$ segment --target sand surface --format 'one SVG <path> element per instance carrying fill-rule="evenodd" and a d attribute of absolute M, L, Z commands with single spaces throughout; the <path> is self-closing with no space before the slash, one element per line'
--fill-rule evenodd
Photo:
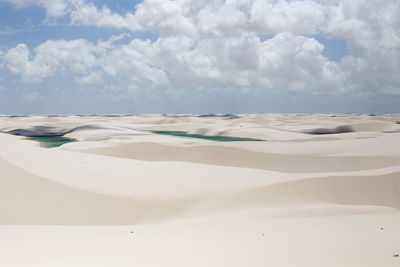
<path fill-rule="evenodd" d="M 400 229 L 400 115 L 286 115 L 274 114 L 200 115 L 184 114 L 180 115 L 44 116 L 0 116 L 0 266 L 80 266 L 84 267 L 99 266 L 230 266 L 400 266 Z M 194 134 L 262 139 L 266 141 L 220 142 L 201 139 L 156 134 L 151 131 L 183 131 Z M 62 134 L 77 141 L 54 148 L 44 148 L 37 142 L 15 134 L 35 135 Z"/>

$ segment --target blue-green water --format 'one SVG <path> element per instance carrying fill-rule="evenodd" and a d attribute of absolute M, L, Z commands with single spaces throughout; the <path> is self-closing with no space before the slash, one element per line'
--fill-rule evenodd
<path fill-rule="evenodd" d="M 209 140 L 222 142 L 239 141 L 265 141 L 265 140 L 250 138 L 233 137 L 225 136 L 212 136 L 196 134 L 188 134 L 187 132 L 183 131 L 152 131 L 153 133 L 166 135 L 179 136 L 183 137 L 196 138 Z"/>
<path fill-rule="evenodd" d="M 66 143 L 74 142 L 78 140 L 75 139 L 61 136 L 41 136 L 37 137 L 28 137 L 29 140 L 32 140 L 37 141 L 41 143 L 43 147 L 48 148 L 58 147 Z"/>

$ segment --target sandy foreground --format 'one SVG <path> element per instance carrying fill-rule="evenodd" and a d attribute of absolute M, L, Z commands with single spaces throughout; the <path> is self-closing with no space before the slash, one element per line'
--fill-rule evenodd
<path fill-rule="evenodd" d="M 108 266 L 183 266 L 187 267 L 230 266 L 400 266 L 400 227 L 400 115 L 297 115 L 261 114 L 213 115 L 203 116 L 186 114 L 182 115 L 44 116 L 0 116 L 0 266 L 38 266 L 42 267 L 67 266 L 97 267 Z M 23 130 L 32 133 L 66 133 L 65 137 L 75 138 L 77 142 L 68 143 L 56 148 L 43 148 L 39 142 L 11 134 Z M 156 134 L 151 131 L 185 131 L 191 134 L 253 138 L 261 139 L 266 141 L 220 142 L 201 139 Z"/>

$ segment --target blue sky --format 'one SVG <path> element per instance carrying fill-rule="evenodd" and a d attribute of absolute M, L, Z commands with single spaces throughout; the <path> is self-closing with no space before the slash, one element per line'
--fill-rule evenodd
<path fill-rule="evenodd" d="M 0 113 L 26 114 L 43 113 L 250 113 L 400 113 L 400 38 L 398 30 L 400 23 L 400 3 L 396 0 L 372 1 L 294 1 L 251 0 L 211 1 L 193 0 L 95 1 L 73 0 L 0 0 Z"/>

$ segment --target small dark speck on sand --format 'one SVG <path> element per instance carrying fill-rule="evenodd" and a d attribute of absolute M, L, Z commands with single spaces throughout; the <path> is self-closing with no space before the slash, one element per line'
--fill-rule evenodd
<path fill-rule="evenodd" d="M 399 254 L 394 254 L 393 257 L 399 257 Z"/>
<path fill-rule="evenodd" d="M 135 231 L 130 231 L 131 234 L 135 233 L 133 232 Z"/>
<path fill-rule="evenodd" d="M 383 230 L 383 227 L 379 228 L 382 230 Z"/>

